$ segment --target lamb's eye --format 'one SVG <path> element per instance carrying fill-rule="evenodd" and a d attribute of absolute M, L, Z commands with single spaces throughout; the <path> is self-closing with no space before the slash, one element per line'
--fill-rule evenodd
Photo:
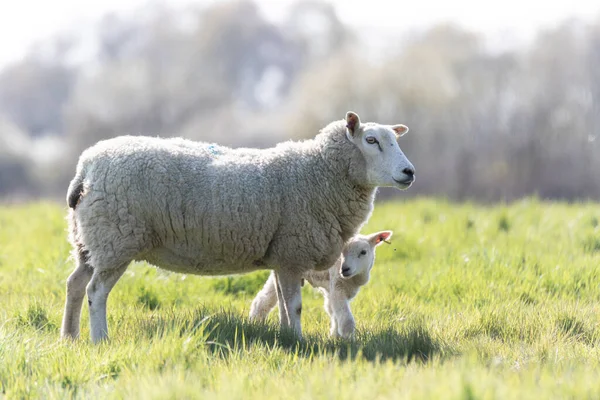
<path fill-rule="evenodd" d="M 379 142 L 373 137 L 368 137 L 367 136 L 366 141 L 369 144 L 374 144 Z"/>
<path fill-rule="evenodd" d="M 360 255 L 366 255 L 367 254 L 366 250 L 362 250 L 360 253 Z"/>

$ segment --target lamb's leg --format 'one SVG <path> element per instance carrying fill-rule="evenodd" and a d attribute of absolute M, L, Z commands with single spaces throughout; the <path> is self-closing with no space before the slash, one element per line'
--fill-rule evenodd
<path fill-rule="evenodd" d="M 108 330 L 106 316 L 106 304 L 109 293 L 125 271 L 129 263 L 125 263 L 117 268 L 102 271 L 94 270 L 92 278 L 87 287 L 87 291 L 90 314 L 90 322 L 91 338 L 94 344 L 108 338 Z"/>
<path fill-rule="evenodd" d="M 329 296 L 326 292 L 323 292 L 324 296 L 324 307 L 327 314 L 330 318 L 330 336 L 333 337 L 338 337 L 339 335 L 338 333 L 337 322 Z"/>
<path fill-rule="evenodd" d="M 355 321 L 349 306 L 349 300 L 343 296 L 335 295 L 332 294 L 330 301 L 337 327 L 337 334 L 344 338 L 349 338 L 354 335 L 355 327 Z"/>
<path fill-rule="evenodd" d="M 272 271 L 262 290 L 257 294 L 251 305 L 250 314 L 250 320 L 263 322 L 271 311 L 277 304 L 278 300 L 276 285 L 275 273 Z"/>
<path fill-rule="evenodd" d="M 276 271 L 275 275 L 278 300 L 278 304 L 280 317 L 280 323 L 282 328 L 292 328 L 300 339 L 302 337 L 301 326 L 301 311 L 302 307 L 301 294 L 301 285 L 302 275 L 288 272 Z"/>
<path fill-rule="evenodd" d="M 86 287 L 92 277 L 93 269 L 86 263 L 86 252 L 80 249 L 77 252 L 76 261 L 77 265 L 76 268 L 67 279 L 66 300 L 61 330 L 61 336 L 64 338 L 78 338 L 80 329 L 80 319 L 83 300 L 86 292 Z"/>

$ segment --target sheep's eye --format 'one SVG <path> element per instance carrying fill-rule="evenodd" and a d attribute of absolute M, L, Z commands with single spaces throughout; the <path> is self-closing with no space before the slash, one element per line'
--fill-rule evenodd
<path fill-rule="evenodd" d="M 360 255 L 366 255 L 367 254 L 366 250 L 362 250 L 360 253 Z"/>
<path fill-rule="evenodd" d="M 366 141 L 369 144 L 374 144 L 379 142 L 373 137 L 368 137 L 367 136 Z"/>

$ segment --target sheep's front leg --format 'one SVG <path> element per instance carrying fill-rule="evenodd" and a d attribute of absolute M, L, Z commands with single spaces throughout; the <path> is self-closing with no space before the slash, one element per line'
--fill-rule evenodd
<path fill-rule="evenodd" d="M 263 322 L 271 311 L 277 304 L 278 300 L 275 273 L 272 271 L 262 290 L 257 294 L 251 305 L 250 312 L 250 320 Z"/>
<path fill-rule="evenodd" d="M 349 338 L 354 335 L 355 327 L 355 321 L 350 309 L 349 300 L 343 296 L 332 294 L 330 301 L 333 312 L 333 317 L 336 321 L 336 329 L 338 335 L 344 338 Z M 332 330 L 333 328 L 333 322 L 332 324 Z"/>
<path fill-rule="evenodd" d="M 89 309 L 91 338 L 94 343 L 97 343 L 108 338 L 108 330 L 106 316 L 106 305 L 108 296 L 110 292 L 127 268 L 128 263 L 117 268 L 103 271 L 94 270 L 92 278 L 87 287 Z"/>
<path fill-rule="evenodd" d="M 300 338 L 302 337 L 301 324 L 301 312 L 302 308 L 301 291 L 301 285 L 302 275 L 287 271 L 277 271 L 274 275 L 276 280 L 276 284 L 281 328 L 292 328 Z"/>

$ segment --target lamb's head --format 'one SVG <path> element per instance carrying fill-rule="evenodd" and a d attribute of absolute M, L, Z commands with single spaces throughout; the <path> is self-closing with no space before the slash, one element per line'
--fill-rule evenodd
<path fill-rule="evenodd" d="M 392 237 L 393 231 L 381 231 L 366 236 L 358 235 L 352 238 L 346 245 L 342 253 L 342 260 L 341 267 L 339 272 L 342 279 L 350 279 L 356 277 L 360 277 L 361 284 L 366 284 L 370 277 L 370 272 L 374 264 L 375 256 L 375 248 Z"/>
<path fill-rule="evenodd" d="M 366 180 L 365 185 L 374 186 L 395 187 L 401 189 L 407 189 L 415 181 L 415 168 L 402 151 L 397 140 L 409 130 L 405 125 L 385 125 L 374 123 L 361 123 L 359 116 L 353 112 L 347 112 L 346 117 L 346 136 L 352 143 L 358 147 L 364 157 L 366 170 L 364 175 Z"/>

